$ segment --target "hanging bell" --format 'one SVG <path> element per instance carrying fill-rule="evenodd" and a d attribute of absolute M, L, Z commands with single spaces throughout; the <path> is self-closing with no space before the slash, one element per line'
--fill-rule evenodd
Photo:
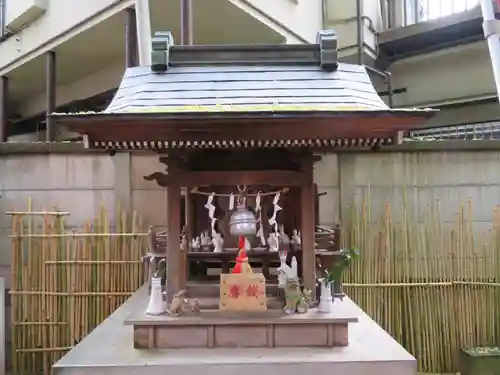
<path fill-rule="evenodd" d="M 252 236 L 256 235 L 257 229 L 257 223 L 255 215 L 249 210 L 243 206 L 239 206 L 232 214 L 229 222 L 229 227 L 231 235 L 236 236 Z"/>

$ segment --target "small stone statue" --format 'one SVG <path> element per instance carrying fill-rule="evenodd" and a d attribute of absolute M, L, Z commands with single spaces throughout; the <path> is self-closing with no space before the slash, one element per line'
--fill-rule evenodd
<path fill-rule="evenodd" d="M 303 289 L 301 293 L 299 301 L 297 307 L 297 312 L 300 313 L 305 313 L 307 312 L 312 301 L 312 291 L 309 289 Z"/>
<path fill-rule="evenodd" d="M 278 252 L 279 248 L 279 241 L 278 234 L 273 232 L 269 234 L 267 241 L 269 247 L 269 251 L 272 252 Z"/>
<path fill-rule="evenodd" d="M 301 244 L 301 236 L 300 231 L 299 231 L 296 229 L 294 229 L 291 241 L 292 245 L 300 246 Z"/>
<path fill-rule="evenodd" d="M 200 241 L 200 237 L 194 237 L 191 244 L 191 248 L 196 251 L 200 249 L 201 245 Z"/>
<path fill-rule="evenodd" d="M 223 250 L 223 244 L 224 240 L 221 234 L 219 233 L 215 233 L 212 239 L 212 243 L 214 247 L 214 250 L 212 250 L 216 253 L 221 253 Z"/>
<path fill-rule="evenodd" d="M 179 316 L 185 315 L 190 312 L 193 313 L 199 313 L 200 309 L 198 301 L 194 299 L 185 299 L 186 290 L 181 290 L 174 296 L 171 304 L 168 310 L 169 315 L 178 317 Z"/>
<path fill-rule="evenodd" d="M 181 241 L 180 248 L 182 251 L 186 251 L 188 250 L 187 237 L 184 233 L 181 238 Z"/>
<path fill-rule="evenodd" d="M 294 314 L 297 310 L 298 305 L 301 298 L 300 283 L 298 277 L 288 278 L 287 277 L 285 285 L 285 298 L 286 302 L 284 310 L 286 314 Z"/>
<path fill-rule="evenodd" d="M 298 263 L 296 257 L 292 257 L 291 266 L 289 266 L 286 262 L 287 257 L 286 252 L 280 252 L 279 256 L 281 264 L 278 270 L 278 287 L 285 288 L 287 278 L 288 279 L 298 278 Z"/>
<path fill-rule="evenodd" d="M 291 242 L 289 236 L 285 233 L 283 224 L 282 226 L 281 224 L 279 227 L 279 239 L 284 248 L 288 248 Z"/>
<path fill-rule="evenodd" d="M 209 235 L 207 231 L 205 231 L 201 233 L 200 238 L 200 243 L 202 247 L 210 246 L 211 240 Z"/>

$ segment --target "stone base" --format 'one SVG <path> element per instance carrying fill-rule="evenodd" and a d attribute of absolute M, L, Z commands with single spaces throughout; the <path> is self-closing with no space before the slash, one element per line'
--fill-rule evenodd
<path fill-rule="evenodd" d="M 359 318 L 359 322 L 349 326 L 349 346 L 336 348 L 301 348 L 191 349 L 171 349 L 139 350 L 133 349 L 133 326 L 124 326 L 123 322 L 130 315 L 139 315 L 144 309 L 148 301 L 147 287 L 141 289 L 100 325 L 96 328 L 53 366 L 53 374 L 64 375 L 158 375 L 166 374 L 203 375 L 237 374 L 242 375 L 267 375 L 284 374 L 288 375 L 327 374 L 357 375 L 361 374 L 380 375 L 416 375 L 416 361 L 394 339 L 378 326 L 346 296 L 342 302 L 335 301 L 337 311 L 348 311 Z"/>
<path fill-rule="evenodd" d="M 134 348 L 139 349 L 211 348 L 254 348 L 265 347 L 269 348 L 284 347 L 340 347 L 348 345 L 348 324 L 357 322 L 357 317 L 344 311 L 330 314 L 318 313 L 314 308 L 304 314 L 285 315 L 280 311 L 270 311 L 252 314 L 236 313 L 229 313 L 217 311 L 204 311 L 198 316 L 189 317 L 155 316 L 143 315 L 126 319 L 125 324 L 134 326 Z"/>

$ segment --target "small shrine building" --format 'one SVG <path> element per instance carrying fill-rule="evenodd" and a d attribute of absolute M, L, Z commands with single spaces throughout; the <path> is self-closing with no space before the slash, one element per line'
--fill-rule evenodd
<path fill-rule="evenodd" d="M 186 223 L 181 220 L 181 192 L 185 192 L 187 200 L 195 190 L 209 195 L 211 191 L 229 195 L 243 186 L 254 192 L 271 192 L 286 189 L 287 193 L 281 205 L 280 223 L 289 234 L 294 228 L 301 232 L 301 253 L 299 265 L 304 286 L 313 290 L 315 283 L 315 212 L 313 170 L 315 161 L 322 155 L 350 147 L 371 148 L 398 144 L 403 133 L 415 128 L 434 113 L 430 110 L 390 109 L 379 97 L 364 66 L 340 63 L 338 59 L 337 39 L 334 32 L 319 32 L 317 44 L 304 45 L 184 46 L 175 46 L 169 34 L 158 34 L 153 40 L 153 65 L 128 68 L 112 102 L 103 113 L 51 114 L 52 122 L 83 135 L 87 147 L 115 152 L 149 151 L 157 153 L 168 169 L 146 177 L 168 189 L 167 208 L 168 212 L 167 263 L 167 284 L 169 297 L 187 284 L 186 264 L 179 239 L 185 223 L 190 244 L 197 233 L 209 228 L 207 215 L 194 207 L 186 208 Z M 226 223 L 221 218 L 217 230 L 225 233 L 225 246 L 231 246 Z M 266 237 L 274 228 L 266 224 Z"/>

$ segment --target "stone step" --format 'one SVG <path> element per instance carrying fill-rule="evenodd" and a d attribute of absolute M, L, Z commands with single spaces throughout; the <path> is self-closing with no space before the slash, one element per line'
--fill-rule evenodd
<path fill-rule="evenodd" d="M 220 295 L 220 284 L 213 282 L 188 282 L 186 289 L 189 298 L 218 298 Z M 277 286 L 274 284 L 266 284 L 266 291 L 267 295 L 276 296 L 277 294 Z"/>
<path fill-rule="evenodd" d="M 215 297 L 195 297 L 199 303 L 201 310 L 219 310 L 219 298 Z M 275 297 L 267 297 L 267 305 L 268 309 L 283 309 L 284 303 L 280 301 Z"/>

